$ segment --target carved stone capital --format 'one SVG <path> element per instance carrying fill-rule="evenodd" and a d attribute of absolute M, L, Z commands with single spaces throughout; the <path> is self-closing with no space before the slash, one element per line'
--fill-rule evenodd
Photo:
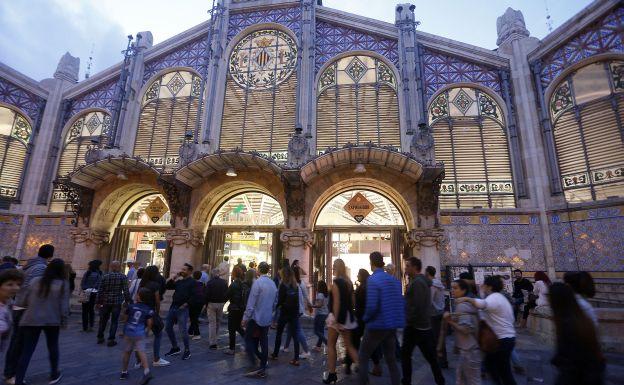
<path fill-rule="evenodd" d="M 70 236 L 76 245 L 79 243 L 92 244 L 99 247 L 104 244 L 109 242 L 110 232 L 96 230 L 89 228 L 78 228 L 70 230 Z"/>
<path fill-rule="evenodd" d="M 173 228 L 166 231 L 166 240 L 172 243 L 172 245 L 179 246 L 183 245 L 187 247 L 191 246 L 196 247 L 203 245 L 204 241 L 204 237 L 202 233 L 198 231 L 191 229 L 187 229 Z"/>
<path fill-rule="evenodd" d="M 300 247 L 307 248 L 313 246 L 313 232 L 309 230 L 305 229 L 289 229 L 281 232 L 280 239 L 284 244 L 285 248 L 294 247 Z"/>
<path fill-rule="evenodd" d="M 166 179 L 164 177 L 160 177 L 157 182 L 163 187 L 164 194 L 171 213 L 171 225 L 175 226 L 176 217 L 180 217 L 182 219 L 184 227 L 188 225 L 191 189 L 183 183 Z"/>
<path fill-rule="evenodd" d="M 436 247 L 438 250 L 443 243 L 445 239 L 444 234 L 444 230 L 440 228 L 431 228 L 429 229 L 415 229 L 405 234 L 405 241 L 410 247 L 415 248 L 419 250 L 423 247 Z"/>

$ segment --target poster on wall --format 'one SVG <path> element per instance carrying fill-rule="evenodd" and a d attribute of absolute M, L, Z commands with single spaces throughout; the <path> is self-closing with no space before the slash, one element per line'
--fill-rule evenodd
<path fill-rule="evenodd" d="M 360 224 L 368 214 L 373 211 L 374 205 L 369 201 L 368 201 L 364 195 L 358 192 L 350 199 L 344 207 L 344 210 L 348 213 Z"/>
<path fill-rule="evenodd" d="M 463 272 L 470 272 L 474 278 L 476 286 L 478 287 L 483 284 L 485 277 L 494 275 L 498 275 L 503 279 L 504 290 L 511 294 L 513 291 L 513 276 L 512 272 L 513 268 L 511 264 L 482 264 L 478 265 L 446 265 L 447 279 L 447 286 L 454 280 L 459 279 L 459 275 Z"/>

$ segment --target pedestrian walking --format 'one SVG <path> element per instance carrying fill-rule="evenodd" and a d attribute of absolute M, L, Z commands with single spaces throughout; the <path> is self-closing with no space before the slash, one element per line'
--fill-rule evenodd
<path fill-rule="evenodd" d="M 405 293 L 405 300 L 406 326 L 404 330 L 401 358 L 403 373 L 402 385 L 410 385 L 412 374 L 412 356 L 413 350 L 417 346 L 430 366 L 436 385 L 445 385 L 445 380 L 437 360 L 435 340 L 431 323 L 431 310 L 432 306 L 431 293 L 431 281 L 422 274 L 422 262 L 417 257 L 409 257 L 405 263 L 405 271 L 410 280 Z"/>
<path fill-rule="evenodd" d="M 9 337 L 13 326 L 12 313 L 11 309 L 15 296 L 19 290 L 23 280 L 23 275 L 18 269 L 4 269 L 0 271 L 0 352 L 4 351 L 5 342 Z"/>
<path fill-rule="evenodd" d="M 210 266 L 207 264 L 203 264 L 201 267 L 201 276 L 200 280 L 204 285 L 208 282 L 209 278 Z"/>
<path fill-rule="evenodd" d="M 368 362 L 375 350 L 381 347 L 389 370 L 392 385 L 400 385 L 400 375 L 396 361 L 396 329 L 405 327 L 405 320 L 403 316 L 405 310 L 405 306 L 401 291 L 401 284 L 399 280 L 384 271 L 383 255 L 379 252 L 372 252 L 369 257 L 373 273 L 366 282 L 366 306 L 363 320 L 365 327 L 359 352 L 359 360 L 360 366 L 358 375 L 359 379 L 359 384 L 364 385 L 368 384 Z"/>
<path fill-rule="evenodd" d="M 229 301 L 228 312 L 228 321 L 229 349 L 225 351 L 225 353 L 231 355 L 235 354 L 236 333 L 238 332 L 244 340 L 245 333 L 241 325 L 246 303 L 251 287 L 244 284 L 242 280 L 243 276 L 242 270 L 238 267 L 234 267 L 232 271 L 232 281 L 226 293 L 226 300 Z"/>
<path fill-rule="evenodd" d="M 317 284 L 317 292 L 314 306 L 314 333 L 319 338 L 314 349 L 320 353 L 322 345 L 323 344 L 327 345 L 327 339 L 325 336 L 325 323 L 329 313 L 328 306 L 329 298 L 327 285 L 325 281 L 319 281 Z"/>
<path fill-rule="evenodd" d="M 577 272 L 566 272 L 564 275 L 564 282 L 570 286 L 575 293 L 575 297 L 578 304 L 584 312 L 592 321 L 597 329 L 598 327 L 598 317 L 592 305 L 586 300 L 589 298 L 593 298 L 595 294 L 595 286 L 593 278 L 590 273 L 583 271 Z"/>
<path fill-rule="evenodd" d="M 268 357 L 268 331 L 272 321 L 277 289 L 273 281 L 269 276 L 270 266 L 265 262 L 261 262 L 258 267 L 260 277 L 253 283 L 243 318 L 242 325 L 245 329 L 245 341 L 247 354 L 254 369 L 246 373 L 246 376 L 251 377 L 262 378 L 266 377 L 266 372 Z M 259 366 L 256 366 L 256 357 L 260 360 Z"/>
<path fill-rule="evenodd" d="M 129 282 L 135 279 L 136 272 L 135 263 L 134 261 L 127 260 L 126 262 L 128 270 L 126 274 L 127 278 Z"/>
<path fill-rule="evenodd" d="M 170 362 L 160 357 L 160 348 L 164 327 L 164 323 L 160 316 L 160 306 L 162 299 L 162 293 L 164 290 L 164 286 L 161 281 L 161 276 L 157 266 L 153 265 L 146 267 L 140 285 L 140 289 L 147 289 L 148 291 L 143 300 L 143 303 L 155 311 L 152 320 L 151 329 L 154 336 L 153 349 L 153 360 L 152 365 L 157 367 L 170 365 Z"/>
<path fill-rule="evenodd" d="M 525 303 L 529 293 L 533 292 L 533 286 L 528 279 L 523 277 L 523 272 L 519 269 L 515 269 L 513 272 L 514 277 L 513 286 L 513 292 L 512 297 L 514 312 L 514 317 L 517 322 L 519 315 L 523 314 L 523 306 Z"/>
<path fill-rule="evenodd" d="M 100 315 L 97 339 L 97 344 L 104 344 L 104 335 L 109 318 L 111 322 L 108 337 L 107 346 L 111 347 L 117 345 L 116 339 L 116 335 L 121 308 L 124 301 L 129 304 L 131 300 L 129 292 L 128 278 L 120 272 L 121 266 L 120 261 L 114 261 L 110 263 L 110 272 L 102 277 L 96 297 L 96 303 L 99 309 Z"/>
<path fill-rule="evenodd" d="M 346 266 L 343 260 L 339 258 L 334 261 L 332 268 L 334 278 L 330 291 L 329 302 L 328 306 L 330 312 L 326 321 L 328 328 L 328 335 L 327 374 L 322 381 L 327 384 L 337 381 L 336 367 L 337 353 L 336 345 L 339 336 L 342 337 L 347 353 L 356 365 L 358 362 L 358 353 L 352 343 L 351 333 L 357 326 L 357 321 L 353 313 L 353 285 L 346 272 Z"/>
<path fill-rule="evenodd" d="M 209 327 L 209 347 L 211 350 L 215 350 L 219 347 L 217 345 L 220 326 L 223 314 L 223 308 L 226 301 L 228 285 L 226 280 L 221 275 L 224 270 L 218 269 L 214 269 L 211 273 L 211 278 L 206 285 L 206 304 Z"/>
<path fill-rule="evenodd" d="M 42 277 L 47 267 L 48 263 L 54 256 L 54 246 L 50 244 L 45 244 L 39 247 L 37 257 L 28 260 L 26 264 L 22 270 L 24 277 L 22 284 L 15 298 L 15 303 L 23 303 L 31 281 L 38 277 Z M 4 376 L 8 383 L 15 383 L 15 379 L 18 361 L 21 354 L 22 344 L 18 343 L 19 331 L 19 326 L 21 318 L 25 311 L 23 308 L 14 306 L 12 317 L 14 326 L 10 338 L 5 357 Z"/>
<path fill-rule="evenodd" d="M 312 304 L 308 296 L 308 291 L 306 285 L 301 279 L 301 267 L 296 266 L 292 268 L 297 284 L 299 287 L 299 311 L 300 317 L 307 312 L 312 313 Z M 300 322 L 299 321 L 296 336 L 298 340 L 302 351 L 299 358 L 306 359 L 310 357 L 309 346 L 308 348 L 307 340 Z M 283 351 L 287 353 L 292 337 L 289 328 L 286 331 L 286 339 Z"/>
<path fill-rule="evenodd" d="M 15 258 L 11 256 L 4 256 L 0 264 L 0 271 L 2 271 L 8 269 L 16 269 L 18 264 L 18 260 Z"/>
<path fill-rule="evenodd" d="M 229 282 L 230 274 L 230 267 L 229 258 L 228 256 L 224 256 L 222 261 L 217 267 L 217 268 L 219 272 L 218 276 L 224 280 L 225 280 L 226 284 Z M 214 272 L 214 268 L 213 271 L 211 272 Z"/>
<path fill-rule="evenodd" d="M 195 280 L 193 288 L 193 293 L 189 302 L 189 314 L 190 324 L 188 332 L 189 336 L 194 340 L 200 340 L 201 336 L 199 326 L 199 317 L 206 302 L 206 287 L 201 281 L 201 271 L 194 271 L 192 275 L 193 279 Z"/>
<path fill-rule="evenodd" d="M 600 385 L 604 383 L 605 360 L 601 350 L 598 334 L 593 322 L 579 306 L 571 287 L 563 283 L 554 283 L 550 288 L 550 302 L 553 314 L 553 319 L 556 331 L 556 349 L 555 354 L 551 362 L 558 369 L 558 375 L 554 385 Z"/>
<path fill-rule="evenodd" d="M 103 273 L 100 269 L 102 262 L 99 260 L 93 260 L 88 263 L 88 268 L 82 277 L 80 286 L 82 291 L 81 299 L 82 303 L 81 305 L 82 309 L 82 330 L 85 332 L 92 331 L 94 326 L 95 318 L 95 308 L 98 289 L 100 285 Z"/>
<path fill-rule="evenodd" d="M 172 276 L 166 283 L 166 290 L 174 290 L 172 301 L 167 316 L 165 329 L 172 347 L 164 356 L 173 356 L 181 353 L 174 330 L 174 323 L 176 323 L 184 345 L 184 351 L 182 355 L 182 360 L 187 360 L 191 357 L 188 332 L 189 310 L 189 305 L 192 297 L 195 284 L 195 280 L 191 277 L 193 270 L 192 265 L 185 263 L 177 274 Z"/>
<path fill-rule="evenodd" d="M 233 267 L 235 267 L 239 268 L 242 272 L 244 274 L 246 273 L 247 269 L 247 268 L 244 264 L 242 258 L 238 258 L 237 260 L 237 264 Z M 252 263 L 251 261 L 250 263 Z"/>
<path fill-rule="evenodd" d="M 130 303 L 134 303 L 135 299 L 136 295 L 137 296 L 140 285 L 145 269 L 143 268 L 138 268 L 135 274 L 135 278 L 129 282 Z"/>
<path fill-rule="evenodd" d="M 431 313 L 431 322 L 434 339 L 434 346 L 438 346 L 438 342 L 442 325 L 442 320 L 445 308 L 445 288 L 440 279 L 435 278 L 437 270 L 432 266 L 427 266 L 425 270 L 425 275 L 427 279 L 431 281 L 431 298 L 432 302 Z M 448 363 L 446 346 L 443 342 L 441 345 L 442 349 L 437 352 L 437 358 L 441 368 L 448 368 Z"/>
<path fill-rule="evenodd" d="M 487 276 L 482 285 L 483 292 L 486 297 L 485 299 L 462 297 L 455 300 L 458 305 L 464 302 L 468 302 L 482 311 L 482 318 L 487 326 L 494 334 L 497 340 L 496 346 L 490 351 L 485 353 L 484 361 L 486 369 L 490 375 L 493 382 L 498 385 L 517 385 L 512 373 L 511 362 L 511 355 L 515 345 L 514 315 L 512 306 L 506 297 L 501 294 L 503 287 L 502 279 L 498 276 Z"/>
<path fill-rule="evenodd" d="M 143 368 L 143 376 L 139 383 L 141 385 L 147 384 L 153 377 L 151 373 L 145 350 L 145 340 L 147 336 L 147 332 L 152 326 L 154 310 L 148 306 L 145 302 L 151 294 L 149 289 L 141 287 L 138 291 L 133 303 L 128 305 L 125 315 L 124 338 L 124 347 L 122 357 L 122 367 L 120 379 L 125 380 L 129 378 L 128 367 L 131 354 L 134 351 L 137 355 Z"/>
<path fill-rule="evenodd" d="M 296 336 L 297 330 L 299 326 L 300 308 L 300 289 L 293 272 L 292 268 L 286 266 L 281 269 L 281 281 L 278 290 L 277 302 L 276 307 L 279 311 L 279 316 L 276 326 L 276 332 L 274 349 L 271 359 L 277 359 L 281 343 L 281 339 L 286 326 L 294 338 L 294 358 L 290 361 L 290 365 L 299 366 L 299 351 L 300 347 L 299 340 Z"/>
<path fill-rule="evenodd" d="M 60 328 L 66 326 L 69 313 L 69 301 L 70 295 L 68 278 L 66 275 L 65 264 L 62 259 L 53 259 L 46 268 L 42 277 L 33 278 L 24 294 L 15 305 L 26 308 L 19 323 L 19 342 L 22 347 L 16 371 L 15 385 L 23 385 L 27 369 L 38 342 L 41 331 L 45 334 L 49 357 L 50 367 L 49 385 L 57 384 L 63 378 L 59 366 L 59 340 Z"/>
<path fill-rule="evenodd" d="M 445 312 L 443 317 L 446 322 L 455 332 L 455 344 L 459 352 L 459 358 L 456 369 L 456 385 L 481 385 L 481 353 L 478 344 L 477 336 L 478 324 L 478 312 L 476 308 L 468 302 L 463 302 L 456 306 L 453 313 Z M 451 285 L 452 298 L 454 299 L 467 297 L 470 291 L 469 284 L 463 280 L 456 280 Z"/>

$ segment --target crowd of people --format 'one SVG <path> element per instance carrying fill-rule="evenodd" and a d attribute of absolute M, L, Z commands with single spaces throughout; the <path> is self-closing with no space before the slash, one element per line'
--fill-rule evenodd
<path fill-rule="evenodd" d="M 281 351 L 287 353 L 292 340 L 293 350 L 289 365 L 297 366 L 313 352 L 321 355 L 326 347 L 326 368 L 322 381 L 327 384 L 338 382 L 337 362 L 343 362 L 346 376 L 356 370 L 358 384 L 369 384 L 369 375 L 382 376 L 381 361 L 385 361 L 392 385 L 411 385 L 414 348 L 418 348 L 429 367 L 437 385 L 446 384 L 443 369 L 448 368 L 446 334 L 454 334 L 454 352 L 458 354 L 456 366 L 456 385 L 479 385 L 485 374 L 496 384 L 514 385 L 516 327 L 524 327 L 530 310 L 540 306 L 550 307 L 556 332 L 555 352 L 552 362 L 559 372 L 556 384 L 602 384 L 605 364 L 598 337 L 596 314 L 588 300 L 595 292 L 592 276 L 585 272 L 566 272 L 563 282 L 552 283 L 544 272 L 536 272 L 533 284 L 518 270 L 514 271 L 513 293 L 507 293 L 501 276 L 487 276 L 478 287 L 470 273 L 466 271 L 450 284 L 449 297 L 433 266 L 424 267 L 418 258 L 412 256 L 404 261 L 405 282 L 396 278 L 396 266 L 385 265 L 382 253 L 370 253 L 371 272 L 361 268 L 354 285 L 341 258 L 333 260 L 331 282 L 317 281 L 312 297 L 302 277 L 305 273 L 295 260 L 291 265 L 286 259 L 276 272 L 265 262 L 245 266 L 240 260 L 231 270 L 228 260 L 212 269 L 206 264 L 196 271 L 188 262 L 166 280 L 156 266 L 140 267 L 131 262 L 124 274 L 121 262 L 111 261 L 105 274 L 100 260 L 91 260 L 81 279 L 77 297 L 82 307 L 82 331 L 88 333 L 94 331 L 97 309 L 98 325 L 95 343 L 117 346 L 118 328 L 122 325 L 122 359 L 120 379 L 128 379 L 131 357 L 136 356 L 135 368 L 144 369 L 139 384 L 147 384 L 152 378 L 151 367 L 168 366 L 176 355 L 183 361 L 191 358 L 190 340 L 201 340 L 200 319 L 203 315 L 208 321 L 208 345 L 210 350 L 218 350 L 220 326 L 227 302 L 228 355 L 235 355 L 237 333 L 242 339 L 252 369 L 244 375 L 256 378 L 266 378 L 269 359 L 277 360 Z M 5 352 L 4 376 L 7 384 L 23 385 L 29 364 L 42 331 L 46 340 L 50 365 L 49 385 L 61 382 L 62 374 L 59 365 L 59 336 L 70 315 L 70 297 L 74 291 L 72 269 L 61 259 L 55 258 L 53 245 L 42 245 L 36 257 L 19 268 L 17 260 L 5 256 L 0 267 L 0 350 Z M 309 348 L 300 317 L 307 313 L 314 317 L 315 344 Z M 160 310 L 167 289 L 173 291 L 167 312 Z M 162 332 L 167 335 L 171 348 L 161 357 Z M 150 364 L 146 347 L 147 338 L 153 339 Z M 345 356 L 339 358 L 338 339 L 343 341 Z M 274 346 L 269 347 L 269 332 L 275 330 Z M 282 347 L 283 331 L 288 335 Z"/>

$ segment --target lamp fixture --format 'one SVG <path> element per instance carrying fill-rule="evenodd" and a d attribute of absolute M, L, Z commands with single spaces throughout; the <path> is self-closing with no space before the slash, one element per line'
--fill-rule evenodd
<path fill-rule="evenodd" d="M 237 174 L 233 167 L 229 167 L 226 172 L 226 175 L 230 177 L 236 177 L 237 175 Z"/>
<path fill-rule="evenodd" d="M 366 171 L 366 169 L 364 165 L 365 164 L 359 163 L 355 166 L 354 173 L 359 173 L 357 174 L 365 173 Z"/>
<path fill-rule="evenodd" d="M 124 172 L 119 172 L 116 177 L 118 178 L 116 179 L 123 180 L 127 180 L 128 178 Z"/>

